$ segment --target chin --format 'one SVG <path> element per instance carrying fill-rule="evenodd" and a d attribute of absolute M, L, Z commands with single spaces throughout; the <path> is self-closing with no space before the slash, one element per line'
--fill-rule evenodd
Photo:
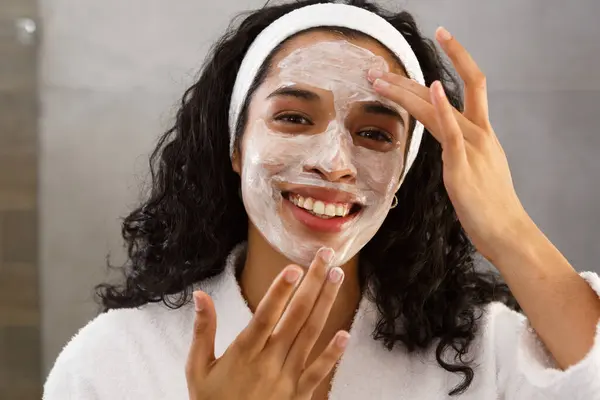
<path fill-rule="evenodd" d="M 272 246 L 277 249 L 282 254 L 293 262 L 303 267 L 308 267 L 312 262 L 318 250 L 323 247 L 327 247 L 332 248 L 335 252 L 335 256 L 331 266 L 340 266 L 344 264 L 357 254 L 364 244 L 358 246 L 356 228 L 353 224 L 337 229 L 331 231 L 327 229 L 313 229 L 310 223 L 307 225 L 304 221 L 299 221 L 290 208 L 292 206 L 282 203 L 281 218 L 282 233 L 273 237 Z M 360 214 L 355 217 L 357 222 L 361 216 Z"/>

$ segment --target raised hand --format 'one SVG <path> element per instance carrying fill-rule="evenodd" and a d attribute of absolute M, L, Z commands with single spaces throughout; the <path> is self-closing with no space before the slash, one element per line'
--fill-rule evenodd
<path fill-rule="evenodd" d="M 186 368 L 190 400 L 259 400 L 278 399 L 309 400 L 317 387 L 329 374 L 339 359 L 349 339 L 348 333 L 343 331 L 337 333 L 326 348 L 311 364 L 307 365 L 308 357 L 322 330 L 343 279 L 343 272 L 339 267 L 328 269 L 328 261 L 332 259 L 333 253 L 332 249 L 321 249 L 310 266 L 305 277 L 299 285 L 303 272 L 300 267 L 292 265 L 286 267 L 274 281 L 257 308 L 252 320 L 220 358 L 216 359 L 214 353 L 214 344 L 216 329 L 216 316 L 214 306 L 209 296 L 202 292 L 194 292 L 197 313 L 194 328 L 194 334 Z"/>
<path fill-rule="evenodd" d="M 369 78 L 378 92 L 406 109 L 410 115 L 419 120 L 440 143 L 443 149 L 444 183 L 462 225 L 479 251 L 489 259 L 495 258 L 494 250 L 501 248 L 499 242 L 515 234 L 518 229 L 530 220 L 516 194 L 505 154 L 489 121 L 487 92 L 485 76 L 463 46 L 444 29 L 440 28 L 436 33 L 437 40 L 449 57 L 465 85 L 465 109 L 463 114 L 451 106 L 440 82 L 436 81 L 428 88 L 400 75 L 379 71 L 369 71 Z"/>

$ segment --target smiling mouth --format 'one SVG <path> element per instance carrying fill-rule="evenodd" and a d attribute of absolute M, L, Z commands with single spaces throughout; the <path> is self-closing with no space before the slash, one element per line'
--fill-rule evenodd
<path fill-rule="evenodd" d="M 282 192 L 283 197 L 289 201 L 297 207 L 302 209 L 313 215 L 322 219 L 345 218 L 358 213 L 363 208 L 359 203 L 342 203 L 336 202 L 334 203 L 316 199 L 311 197 L 305 197 L 293 192 Z"/>

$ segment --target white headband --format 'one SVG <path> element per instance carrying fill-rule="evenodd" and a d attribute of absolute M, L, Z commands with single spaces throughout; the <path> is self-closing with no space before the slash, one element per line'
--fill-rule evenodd
<path fill-rule="evenodd" d="M 230 146 L 230 154 L 233 154 L 237 121 L 249 89 L 262 65 L 273 50 L 281 43 L 294 34 L 312 28 L 324 26 L 349 28 L 363 33 L 377 40 L 395 54 L 403 64 L 410 78 L 423 85 L 425 84 L 423 74 L 417 58 L 406 40 L 398 30 L 380 16 L 364 9 L 350 5 L 325 3 L 312 5 L 297 9 L 279 18 L 262 31 L 248 49 L 238 72 L 232 95 L 229 112 Z M 416 158 L 423 133 L 423 125 L 417 120 L 407 154 L 405 170 L 401 182 Z"/>

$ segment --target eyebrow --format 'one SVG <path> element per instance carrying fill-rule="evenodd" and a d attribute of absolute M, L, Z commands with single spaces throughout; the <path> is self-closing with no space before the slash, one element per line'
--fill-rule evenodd
<path fill-rule="evenodd" d="M 370 103 L 362 104 L 362 108 L 365 113 L 381 115 L 385 115 L 393 117 L 399 120 L 404 127 L 405 123 L 404 119 L 400 112 L 393 108 L 382 103 L 378 102 L 374 102 Z"/>
<path fill-rule="evenodd" d="M 274 97 L 281 96 L 288 96 L 297 98 L 309 101 L 319 101 L 320 99 L 319 95 L 311 91 L 292 87 L 283 87 L 276 90 L 269 95 L 267 99 Z"/>

